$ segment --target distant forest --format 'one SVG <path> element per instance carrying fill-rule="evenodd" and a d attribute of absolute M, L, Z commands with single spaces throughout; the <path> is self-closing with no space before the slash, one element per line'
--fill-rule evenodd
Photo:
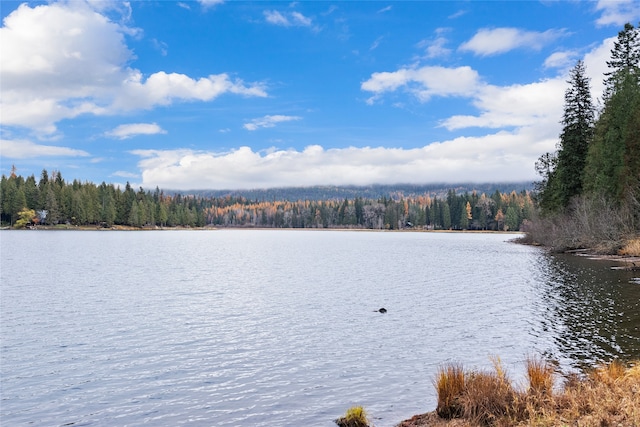
<path fill-rule="evenodd" d="M 75 180 L 67 183 L 59 172 L 43 170 L 38 180 L 32 175 L 26 178 L 16 174 L 15 167 L 9 177 L 2 175 L 0 182 L 0 221 L 6 225 L 19 228 L 41 225 L 56 225 L 109 227 L 120 225 L 140 228 L 173 227 L 216 227 L 317 228 L 405 229 L 409 228 L 450 230 L 521 230 L 533 214 L 533 202 L 526 184 L 504 185 L 480 185 L 475 187 L 488 191 L 480 191 L 469 185 L 449 186 L 423 186 L 319 187 L 244 191 L 240 192 L 197 192 L 168 194 L 157 188 L 153 191 L 135 190 L 127 183 L 124 189 L 112 184 L 96 184 Z"/>

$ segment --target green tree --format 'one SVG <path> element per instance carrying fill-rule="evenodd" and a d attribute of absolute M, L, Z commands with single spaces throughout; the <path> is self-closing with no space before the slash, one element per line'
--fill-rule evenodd
<path fill-rule="evenodd" d="M 25 180 L 25 184 L 24 189 L 26 199 L 27 207 L 36 210 L 39 206 L 39 191 L 35 179 L 36 178 L 32 175 Z"/>
<path fill-rule="evenodd" d="M 640 87 L 639 83 L 640 39 L 638 32 L 632 25 L 626 24 L 624 30 L 620 32 L 611 54 L 611 61 L 606 62 L 610 69 L 606 82 L 605 106 L 595 126 L 593 141 L 588 150 L 585 172 L 585 189 L 591 193 L 608 195 L 615 203 L 625 199 L 630 191 L 637 191 L 635 184 L 638 173 L 637 165 L 640 157 L 640 148 L 637 133 L 637 121 L 640 116 Z"/>
<path fill-rule="evenodd" d="M 51 184 L 46 185 L 46 191 L 45 208 L 48 212 L 47 218 L 46 220 L 48 224 L 57 224 L 60 220 L 60 214 L 58 201 L 54 190 Z"/>
<path fill-rule="evenodd" d="M 17 177 L 13 176 L 7 179 L 3 179 L 2 188 L 2 212 L 9 216 L 9 221 L 11 225 L 18 219 L 18 215 L 21 210 L 27 207 L 25 194 Z"/>
<path fill-rule="evenodd" d="M 610 71 L 606 72 L 605 87 L 605 92 L 604 97 L 606 102 L 618 89 L 629 73 L 635 75 L 636 81 L 638 77 L 638 69 L 640 62 L 640 36 L 638 28 L 634 28 L 632 24 L 626 23 L 623 29 L 618 33 L 618 37 L 611 52 L 611 57 L 607 64 Z"/>
<path fill-rule="evenodd" d="M 571 71 L 569 82 L 570 86 L 565 93 L 564 115 L 562 120 L 563 128 L 560 137 L 555 177 L 557 181 L 551 190 L 557 192 L 554 198 L 558 203 L 560 208 L 566 208 L 574 197 L 582 194 L 583 184 L 583 176 L 589 144 L 592 139 L 595 116 L 595 110 L 592 103 L 590 86 L 583 61 L 579 61 Z"/>
<path fill-rule="evenodd" d="M 444 229 L 450 229 L 452 225 L 451 217 L 451 213 L 449 205 L 450 204 L 445 201 L 441 204 L 442 208 L 442 225 Z"/>
<path fill-rule="evenodd" d="M 513 231 L 518 229 L 519 223 L 518 213 L 514 207 L 510 205 L 507 209 L 505 217 L 505 225 L 507 230 L 509 230 Z"/>
<path fill-rule="evenodd" d="M 138 207 L 139 206 L 137 201 L 133 200 L 130 208 L 129 211 L 128 225 L 132 226 L 137 227 L 141 226 L 140 217 Z"/>
<path fill-rule="evenodd" d="M 559 191 L 557 191 L 558 182 L 556 173 L 557 159 L 556 153 L 551 153 L 547 152 L 538 158 L 535 164 L 535 171 L 541 176 L 542 180 L 536 183 L 536 191 L 538 195 L 538 202 L 543 212 L 550 212 L 557 211 L 560 205 L 558 198 Z"/>
<path fill-rule="evenodd" d="M 102 182 L 98 189 L 99 215 L 99 219 L 107 226 L 113 226 L 115 222 L 116 216 L 116 208 L 115 204 L 113 187 L 107 186 L 105 182 Z"/>

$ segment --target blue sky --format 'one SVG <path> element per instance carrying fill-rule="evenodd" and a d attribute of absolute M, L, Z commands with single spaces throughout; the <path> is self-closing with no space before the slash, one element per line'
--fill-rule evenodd
<path fill-rule="evenodd" d="M 40 175 L 42 169 L 61 171 L 63 178 L 167 189 L 232 189 L 322 185 L 351 185 L 460 182 L 511 182 L 536 179 L 533 163 L 542 153 L 556 149 L 568 72 L 580 58 L 585 61 L 595 100 L 602 94 L 602 82 L 613 41 L 626 22 L 639 23 L 640 1 L 308 1 L 288 2 L 252 1 L 88 1 L 14 2 L 2 0 L 0 40 L 0 171 L 7 176 L 14 164 L 21 175 Z"/>

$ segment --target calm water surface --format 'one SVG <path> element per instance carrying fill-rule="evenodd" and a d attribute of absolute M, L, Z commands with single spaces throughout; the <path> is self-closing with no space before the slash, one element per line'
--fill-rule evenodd
<path fill-rule="evenodd" d="M 509 235 L 322 231 L 222 231 L 115 232 L 9 231 L 0 232 L 1 424 L 11 426 L 185 425 L 196 426 L 336 426 L 332 421 L 353 405 L 364 405 L 378 427 L 391 426 L 412 415 L 436 408 L 432 381 L 439 365 L 455 360 L 470 368 L 490 367 L 490 356 L 498 355 L 517 382 L 525 356 L 539 353 L 556 360 L 564 371 L 613 357 L 640 358 L 640 273 L 611 270 L 611 263 L 570 256 L 551 256 L 540 250 L 507 242 Z M 388 308 L 385 315 L 373 311 L 380 307 Z"/>

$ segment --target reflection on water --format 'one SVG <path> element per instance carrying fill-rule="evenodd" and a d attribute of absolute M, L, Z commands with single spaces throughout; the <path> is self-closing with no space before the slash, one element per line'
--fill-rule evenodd
<path fill-rule="evenodd" d="M 538 325 L 533 328 L 533 333 L 540 335 L 551 335 L 554 347 L 548 351 L 547 356 L 559 361 L 561 365 L 576 368 L 591 366 L 596 362 L 605 362 L 614 358 L 633 359 L 640 359 L 640 288 L 637 277 L 638 272 L 611 269 L 617 264 L 610 261 L 599 260 L 595 261 L 582 256 L 545 254 L 537 259 L 538 265 L 534 270 L 539 277 L 535 282 L 536 292 L 539 298 L 537 304 Z"/>

